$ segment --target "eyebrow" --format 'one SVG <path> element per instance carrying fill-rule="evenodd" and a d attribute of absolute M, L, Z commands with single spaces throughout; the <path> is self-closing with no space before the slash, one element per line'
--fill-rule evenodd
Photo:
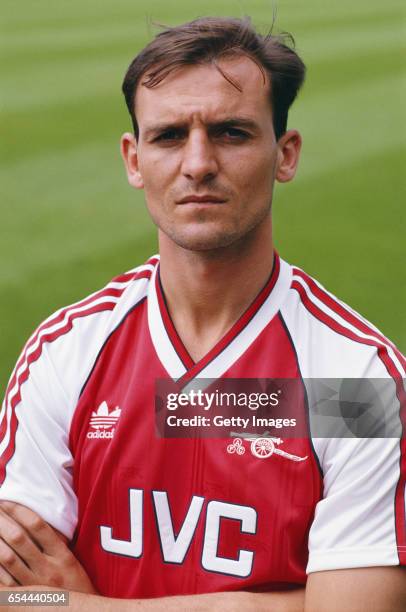
<path fill-rule="evenodd" d="M 235 116 L 237 117 L 227 117 L 217 121 L 205 123 L 209 131 L 221 128 L 234 127 L 241 127 L 255 132 L 259 132 L 259 126 L 254 120 L 247 118 Z M 148 126 L 145 130 L 144 135 L 147 138 L 165 132 L 166 130 L 181 129 L 187 130 L 190 125 L 186 122 L 181 121 L 167 122 Z"/>

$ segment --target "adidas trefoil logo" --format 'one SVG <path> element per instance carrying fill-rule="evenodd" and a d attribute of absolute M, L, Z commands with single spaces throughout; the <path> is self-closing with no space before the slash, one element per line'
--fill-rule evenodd
<path fill-rule="evenodd" d="M 92 412 L 90 422 L 90 426 L 94 431 L 89 431 L 87 434 L 87 438 L 114 438 L 115 426 L 121 414 L 121 410 L 118 406 L 110 412 L 107 402 L 103 401 L 100 405 L 97 410 Z"/>

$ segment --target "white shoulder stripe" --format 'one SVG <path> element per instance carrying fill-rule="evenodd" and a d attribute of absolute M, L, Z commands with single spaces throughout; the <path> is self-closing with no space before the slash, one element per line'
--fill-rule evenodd
<path fill-rule="evenodd" d="M 101 304 L 112 303 L 117 303 L 119 297 L 112 298 L 107 296 L 96 300 L 82 307 L 70 310 L 66 313 L 64 319 L 58 324 L 43 330 L 38 336 L 37 341 L 28 348 L 24 360 L 18 368 L 13 373 L 12 378 L 15 378 L 15 384 L 8 390 L 0 412 L 0 425 L 5 417 L 7 420 L 7 429 L 4 437 L 0 444 L 0 457 L 8 446 L 10 435 L 10 428 L 9 426 L 12 413 L 12 402 L 19 392 L 21 384 L 21 379 L 29 368 L 31 363 L 30 357 L 35 353 L 42 343 L 43 337 L 49 334 L 53 334 L 64 328 L 71 318 L 89 309 Z"/>
<path fill-rule="evenodd" d="M 337 305 L 357 319 L 363 324 L 367 326 L 378 335 L 379 335 L 381 340 L 390 345 L 395 347 L 394 343 L 389 339 L 385 337 L 375 325 L 365 318 L 358 312 L 346 303 L 338 298 L 324 287 L 319 281 L 312 277 L 311 276 L 311 281 L 315 283 L 319 289 L 335 302 Z M 304 278 L 294 273 L 292 278 L 295 280 L 299 280 Z"/>
<path fill-rule="evenodd" d="M 350 331 L 361 340 L 368 340 L 374 343 L 375 346 L 385 346 L 389 355 L 400 374 L 404 377 L 405 375 L 405 371 L 392 348 L 392 343 L 386 342 L 373 335 L 369 335 L 361 331 L 343 318 L 317 297 L 313 293 L 310 288 L 302 277 L 294 274 L 294 280 L 300 284 L 304 289 L 308 297 L 312 302 L 316 306 L 343 327 Z"/>

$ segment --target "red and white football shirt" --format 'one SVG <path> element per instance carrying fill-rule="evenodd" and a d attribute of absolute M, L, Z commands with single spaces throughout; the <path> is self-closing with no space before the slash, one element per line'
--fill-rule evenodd
<path fill-rule="evenodd" d="M 0 426 L 0 497 L 26 504 L 71 540 L 74 551 L 102 595 L 133 598 L 233 590 L 278 590 L 306 583 L 306 572 L 344 568 L 406 564 L 405 484 L 406 470 L 406 439 L 312 438 L 283 440 L 282 452 L 262 459 L 249 452 L 228 453 L 229 439 L 163 439 L 156 436 L 154 396 L 156 379 L 168 378 L 186 383 L 196 378 L 293 378 L 303 380 L 303 411 L 305 419 L 307 390 L 304 381 L 319 378 L 386 378 L 399 407 L 399 422 L 403 422 L 405 359 L 380 332 L 297 268 L 289 266 L 276 255 L 273 273 L 264 289 L 226 335 L 197 363 L 193 362 L 172 325 L 159 282 L 159 257 L 152 258 L 144 265 L 117 278 L 101 291 L 51 316 L 30 338 L 12 376 L 2 408 Z"/>

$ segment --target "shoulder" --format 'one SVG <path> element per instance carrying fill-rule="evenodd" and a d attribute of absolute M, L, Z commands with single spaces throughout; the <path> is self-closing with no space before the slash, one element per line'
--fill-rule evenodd
<path fill-rule="evenodd" d="M 298 267 L 290 266 L 290 284 L 280 311 L 295 350 L 300 371 L 305 383 L 309 414 L 309 427 L 313 448 L 323 476 L 323 498 L 319 501 L 309 535 L 309 553 L 308 573 L 347 568 L 393 565 L 406 562 L 403 550 L 405 521 L 404 504 L 404 442 L 402 437 L 402 413 L 405 396 L 403 381 L 405 374 L 405 358 L 393 343 L 375 326 Z"/>
<path fill-rule="evenodd" d="M 290 286 L 281 309 L 281 314 L 296 350 L 303 375 L 307 377 L 390 377 L 405 376 L 406 359 L 397 348 L 380 330 L 345 303 L 332 294 L 320 283 L 298 267 L 290 265 Z"/>
<path fill-rule="evenodd" d="M 14 397 L 19 398 L 22 386 L 30 379 L 37 377 L 45 382 L 51 378 L 57 379 L 68 400 L 72 400 L 81 384 L 106 338 L 123 316 L 141 300 L 145 298 L 149 281 L 159 258 L 155 255 L 141 265 L 114 278 L 102 288 L 81 300 L 59 309 L 38 326 L 25 345 L 12 374 L 7 391 L 7 398 L 9 402 Z"/>
<path fill-rule="evenodd" d="M 107 319 L 114 319 L 122 313 L 129 309 L 140 299 L 146 295 L 148 283 L 159 260 L 158 256 L 153 256 L 142 265 L 117 276 L 99 290 L 87 296 L 81 300 L 64 307 L 54 313 L 39 326 L 29 340 L 27 344 L 31 345 L 38 341 L 44 344 L 50 344 L 60 337 L 68 335 L 79 326 L 86 327 L 97 321 L 97 314 L 105 312 L 110 313 Z"/>

